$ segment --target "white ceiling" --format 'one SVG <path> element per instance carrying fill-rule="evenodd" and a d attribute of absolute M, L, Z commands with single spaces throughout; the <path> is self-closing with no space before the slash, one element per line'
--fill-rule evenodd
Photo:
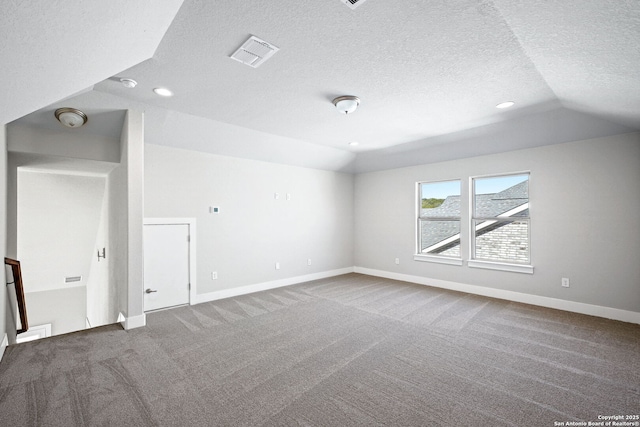
<path fill-rule="evenodd" d="M 2 117 L 32 112 L 94 84 L 93 90 L 65 101 L 78 108 L 113 109 L 137 108 L 146 112 L 148 142 L 250 158 L 340 170 L 364 171 L 407 164 L 410 150 L 422 150 L 421 162 L 515 149 L 640 129 L 640 0 L 498 0 L 410 1 L 370 0 L 352 11 L 339 0 L 256 2 L 186 0 L 177 13 L 180 1 L 164 2 L 165 9 L 145 4 L 131 11 L 123 16 L 111 1 L 108 7 L 79 1 L 81 11 L 67 15 L 53 10 L 37 14 L 43 19 L 32 18 L 41 7 L 19 5 L 16 18 L 4 18 L 18 34 L 5 43 L 16 65 L 15 76 L 27 72 L 30 81 L 61 85 L 47 89 L 45 97 L 32 90 L 10 92 L 21 106 L 16 112 L 3 102 Z M 251 34 L 281 48 L 274 56 L 255 70 L 228 58 Z M 359 110 L 347 116 L 338 114 L 330 101 L 339 95 L 357 95 L 363 100 Z M 79 55 L 56 49 L 55 34 L 70 32 L 83 41 Z M 509 144 L 521 125 L 525 129 L 553 129 L 553 133 L 542 131 L 519 143 Z M 138 47 L 140 35 L 148 33 L 135 25 L 140 18 L 156 32 L 146 47 Z M 33 125 L 51 115 L 51 106 L 23 119 Z M 167 86 L 176 96 L 162 99 L 151 92 L 156 86 Z M 131 77 L 140 83 L 133 89 L 125 89 L 117 79 Z M 102 24 L 102 17 L 112 14 L 124 28 Z M 510 110 L 496 110 L 495 105 L 508 99 L 517 102 Z M 59 74 L 69 68 L 80 81 L 69 82 Z M 35 34 L 35 41 L 23 42 L 25 27 Z M 473 134 L 482 134 L 482 144 L 474 146 Z M 9 85 L 3 64 L 1 88 Z M 157 32 L 168 26 L 161 43 Z M 148 54 L 153 42 L 159 42 L 153 55 Z M 399 161 L 384 163 L 391 153 Z M 352 141 L 359 141 L 357 149 L 347 146 Z M 494 143 L 486 131 L 498 136 Z"/>
<path fill-rule="evenodd" d="M 141 0 L 134 2 L 123 0 L 111 0 L 107 2 L 88 2 L 84 0 L 49 0 L 45 1 L 3 1 L 0 17 L 0 90 L 2 101 L 0 105 L 0 124 L 7 123 L 61 99 L 72 95 L 122 70 L 152 57 L 165 32 L 182 4 L 182 0 Z"/>

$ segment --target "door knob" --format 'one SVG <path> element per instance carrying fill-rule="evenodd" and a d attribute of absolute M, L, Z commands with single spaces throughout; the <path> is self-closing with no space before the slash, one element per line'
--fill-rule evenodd
<path fill-rule="evenodd" d="M 148 287 L 145 291 L 145 293 L 149 294 L 152 293 L 157 292 L 157 290 L 153 290 L 149 288 Z"/>

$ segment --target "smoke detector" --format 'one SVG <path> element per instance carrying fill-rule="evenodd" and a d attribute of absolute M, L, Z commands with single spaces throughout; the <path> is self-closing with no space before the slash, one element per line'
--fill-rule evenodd
<path fill-rule="evenodd" d="M 341 2 L 345 4 L 353 10 L 354 9 L 366 1 L 367 0 L 340 0 Z"/>
<path fill-rule="evenodd" d="M 274 45 L 269 43 L 254 36 L 251 36 L 243 45 L 230 56 L 230 58 L 252 67 L 257 68 L 280 49 Z"/>

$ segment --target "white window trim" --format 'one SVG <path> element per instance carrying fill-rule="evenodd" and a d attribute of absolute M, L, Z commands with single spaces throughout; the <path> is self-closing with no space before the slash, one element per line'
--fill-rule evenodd
<path fill-rule="evenodd" d="M 448 257 L 428 254 L 415 254 L 413 259 L 416 261 L 437 263 L 451 265 L 455 265 L 462 266 L 463 262 L 462 258 Z"/>
<path fill-rule="evenodd" d="M 477 268 L 495 270 L 505 271 L 519 273 L 534 274 L 534 268 L 532 265 L 524 264 L 513 264 L 501 262 L 488 261 L 480 260 L 467 260 L 467 266 L 471 268 Z"/>

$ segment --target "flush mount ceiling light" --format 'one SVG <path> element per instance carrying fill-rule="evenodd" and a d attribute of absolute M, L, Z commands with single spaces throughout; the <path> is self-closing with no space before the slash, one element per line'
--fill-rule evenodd
<path fill-rule="evenodd" d="M 506 102 L 501 103 L 497 105 L 496 104 L 496 108 L 501 109 L 503 109 L 511 107 L 516 103 L 512 101 L 508 101 Z"/>
<path fill-rule="evenodd" d="M 173 96 L 173 92 L 168 89 L 161 87 L 157 87 L 159 88 L 154 88 L 153 91 L 155 93 L 158 95 L 165 97 L 169 97 Z"/>
<path fill-rule="evenodd" d="M 336 98 L 332 101 L 336 108 L 343 114 L 348 114 L 354 112 L 358 107 L 360 103 L 360 99 L 355 96 L 341 96 Z"/>
<path fill-rule="evenodd" d="M 54 113 L 57 120 L 65 126 L 71 128 L 75 128 L 83 126 L 88 120 L 87 115 L 81 111 L 73 108 L 65 108 L 58 108 Z"/>
<path fill-rule="evenodd" d="M 121 78 L 120 81 L 124 87 L 129 88 L 134 88 L 137 84 L 138 83 L 134 80 L 129 78 Z"/>
<path fill-rule="evenodd" d="M 355 141 L 351 142 L 349 142 L 349 146 L 350 146 L 354 147 L 359 145 L 359 142 Z"/>

